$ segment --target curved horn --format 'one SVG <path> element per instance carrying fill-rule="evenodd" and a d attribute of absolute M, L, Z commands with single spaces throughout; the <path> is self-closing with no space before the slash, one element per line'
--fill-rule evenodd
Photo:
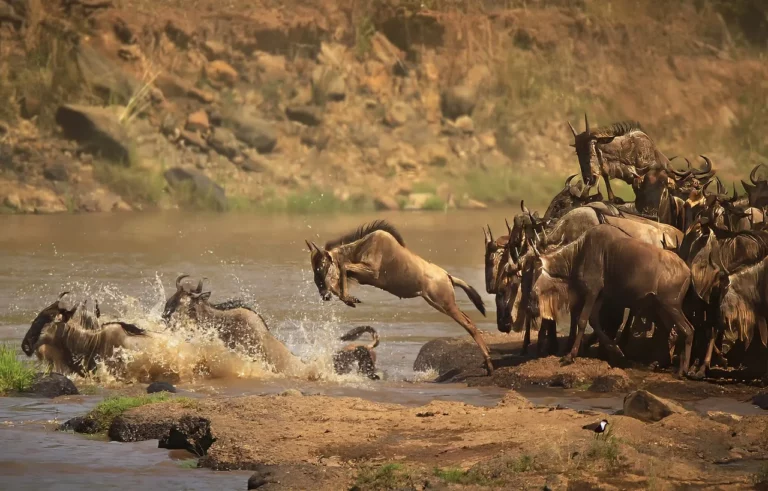
<path fill-rule="evenodd" d="M 537 258 L 539 258 L 541 255 L 539 251 L 536 246 L 531 239 L 528 239 L 528 243 Z"/>
<path fill-rule="evenodd" d="M 735 202 L 738 198 L 738 196 L 735 181 L 733 184 L 733 195 L 732 200 Z"/>
<path fill-rule="evenodd" d="M 686 177 L 690 176 L 693 171 L 691 168 L 691 164 L 689 160 L 690 159 L 685 158 L 688 168 L 686 171 L 679 171 L 673 168 L 670 168 L 671 172 L 681 179 L 688 178 Z"/>
<path fill-rule="evenodd" d="M 590 129 L 588 120 L 586 112 L 585 113 L 584 117 L 585 123 L 585 131 L 588 136 L 590 133 Z"/>
<path fill-rule="evenodd" d="M 570 130 L 571 130 L 574 137 L 574 138 L 577 137 L 577 133 L 573 126 L 571 124 L 569 120 L 568 123 Z"/>
<path fill-rule="evenodd" d="M 717 193 L 720 195 L 726 195 L 727 193 L 727 189 L 719 178 L 720 177 L 716 177 L 715 179 L 717 184 Z"/>
<path fill-rule="evenodd" d="M 204 280 L 206 280 L 208 279 L 204 277 L 200 279 L 197 286 L 195 290 L 196 293 L 200 293 L 202 292 Z"/>
<path fill-rule="evenodd" d="M 490 226 L 491 225 L 487 225 L 488 230 L 488 234 L 490 242 L 494 242 L 494 240 Z"/>
<path fill-rule="evenodd" d="M 65 291 L 61 293 L 60 294 L 57 300 L 61 300 L 62 298 L 70 293 L 70 291 Z"/>
<path fill-rule="evenodd" d="M 529 209 L 524 205 L 524 200 L 521 200 L 521 209 L 523 213 L 530 215 L 531 213 Z"/>
<path fill-rule="evenodd" d="M 512 229 L 509 224 L 507 219 L 505 217 L 505 223 L 509 234 L 511 239 Z"/>
<path fill-rule="evenodd" d="M 577 174 L 573 174 L 567 178 L 565 182 L 564 187 L 568 187 L 570 186 L 570 182 L 577 176 Z"/>
<path fill-rule="evenodd" d="M 189 277 L 189 275 L 187 274 L 181 274 L 178 278 L 177 276 L 176 282 L 175 282 L 177 290 L 180 289 L 181 289 L 181 281 L 185 278 Z"/>
<path fill-rule="evenodd" d="M 484 240 L 486 244 L 490 243 L 491 241 L 488 235 L 488 232 L 485 227 L 482 227 L 482 228 L 484 235 Z"/>
<path fill-rule="evenodd" d="M 705 162 L 705 167 L 701 169 L 697 170 L 693 169 L 693 173 L 697 175 L 702 175 L 707 174 L 712 171 L 713 166 L 711 160 L 707 157 L 703 155 L 699 155 Z"/>
<path fill-rule="evenodd" d="M 761 167 L 765 165 L 761 163 L 756 166 L 755 167 L 750 174 L 750 181 L 754 184 L 758 184 L 758 181 L 756 180 L 756 176 L 757 170 Z"/>

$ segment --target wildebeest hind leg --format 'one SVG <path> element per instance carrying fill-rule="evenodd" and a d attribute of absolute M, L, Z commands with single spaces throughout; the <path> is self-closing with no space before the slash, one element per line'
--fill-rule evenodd
<path fill-rule="evenodd" d="M 520 356 L 524 356 L 527 355 L 528 348 L 530 344 L 530 333 L 531 325 L 532 321 L 530 316 L 527 316 L 525 322 L 525 328 L 524 337 L 520 353 Z"/>
<path fill-rule="evenodd" d="M 615 365 L 625 357 L 622 352 L 614 342 L 604 331 L 601 321 L 606 317 L 611 318 L 605 314 L 616 314 L 618 311 L 610 311 L 603 309 L 603 302 L 599 299 L 593 304 L 592 313 L 590 317 L 590 324 L 595 334 L 601 343 L 608 352 L 611 363 Z M 615 334 L 612 326 L 611 328 Z"/>
<path fill-rule="evenodd" d="M 663 306 L 659 312 L 667 328 L 667 332 L 674 328 L 680 335 L 684 336 L 685 345 L 684 352 L 680 358 L 680 366 L 678 372 L 678 376 L 682 377 L 686 375 L 689 367 L 691 351 L 693 339 L 693 327 L 681 311 L 675 307 L 667 306 Z"/>
<path fill-rule="evenodd" d="M 572 363 L 575 357 L 577 357 L 583 336 L 595 302 L 596 300 L 594 296 L 588 296 L 583 303 L 583 308 L 579 311 L 572 311 L 573 315 L 578 315 L 578 323 L 577 325 L 578 329 L 571 351 L 561 360 L 565 363 Z"/>
<path fill-rule="evenodd" d="M 490 356 L 489 349 L 481 335 L 469 317 L 459 309 L 455 302 L 451 305 L 443 306 L 439 304 L 426 295 L 422 295 L 425 300 L 435 309 L 451 317 L 469 333 L 480 348 L 483 354 L 487 371 L 489 375 L 493 373 L 493 365 Z"/>

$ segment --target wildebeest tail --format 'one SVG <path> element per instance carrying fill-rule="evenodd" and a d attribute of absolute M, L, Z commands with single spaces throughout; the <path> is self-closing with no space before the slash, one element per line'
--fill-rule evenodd
<path fill-rule="evenodd" d="M 112 325 L 119 325 L 125 332 L 127 334 L 131 336 L 142 336 L 146 334 L 146 331 L 133 324 L 120 321 L 113 321 L 105 324 L 101 327 L 106 327 Z"/>
<path fill-rule="evenodd" d="M 368 349 L 372 349 L 376 348 L 379 344 L 379 336 L 377 331 L 371 326 L 364 325 L 366 326 L 359 326 L 354 328 L 339 338 L 342 341 L 352 341 L 358 339 L 362 335 L 369 332 L 372 336 L 372 343 L 366 346 Z"/>
<path fill-rule="evenodd" d="M 463 289 L 469 298 L 478 310 L 486 317 L 486 312 L 483 300 L 479 293 L 471 286 L 463 280 L 459 278 L 449 275 L 452 282 L 455 286 L 458 286 Z"/>

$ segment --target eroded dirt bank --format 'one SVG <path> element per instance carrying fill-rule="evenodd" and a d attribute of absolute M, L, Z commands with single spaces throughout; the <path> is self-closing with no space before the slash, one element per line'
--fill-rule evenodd
<path fill-rule="evenodd" d="M 525 488 L 576 489 L 687 488 L 750 489 L 763 459 L 768 458 L 768 416 L 712 419 L 688 412 L 671 414 L 658 423 L 648 423 L 626 416 L 608 415 L 610 433 L 597 440 L 581 426 L 599 421 L 604 414 L 535 406 L 513 390 L 494 408 L 480 408 L 461 403 L 437 402 L 415 408 L 370 402 L 358 398 L 310 396 L 290 392 L 284 395 L 202 399 L 191 405 L 166 402 L 136 408 L 122 415 L 123 424 L 151 428 L 159 421 L 201 418 L 210 425 L 210 434 L 215 440 L 199 464 L 216 469 L 253 469 L 269 489 L 346 489 L 355 485 L 360 489 L 441 489 L 450 483 L 470 488 L 519 489 Z"/>

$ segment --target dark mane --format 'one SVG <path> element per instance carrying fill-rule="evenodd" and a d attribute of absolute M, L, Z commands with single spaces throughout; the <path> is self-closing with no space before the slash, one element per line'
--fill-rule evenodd
<path fill-rule="evenodd" d="M 634 131 L 643 131 L 640 122 L 632 120 L 623 121 L 617 122 L 607 126 L 598 128 L 591 133 L 595 136 L 622 136 Z"/>
<path fill-rule="evenodd" d="M 376 231 L 383 231 L 388 233 L 394 237 L 401 246 L 405 247 L 404 240 L 399 232 L 395 227 L 384 220 L 376 220 L 370 223 L 361 226 L 356 230 L 344 235 L 337 239 L 329 241 L 325 244 L 325 250 L 330 250 L 337 247 L 354 242 Z"/>

